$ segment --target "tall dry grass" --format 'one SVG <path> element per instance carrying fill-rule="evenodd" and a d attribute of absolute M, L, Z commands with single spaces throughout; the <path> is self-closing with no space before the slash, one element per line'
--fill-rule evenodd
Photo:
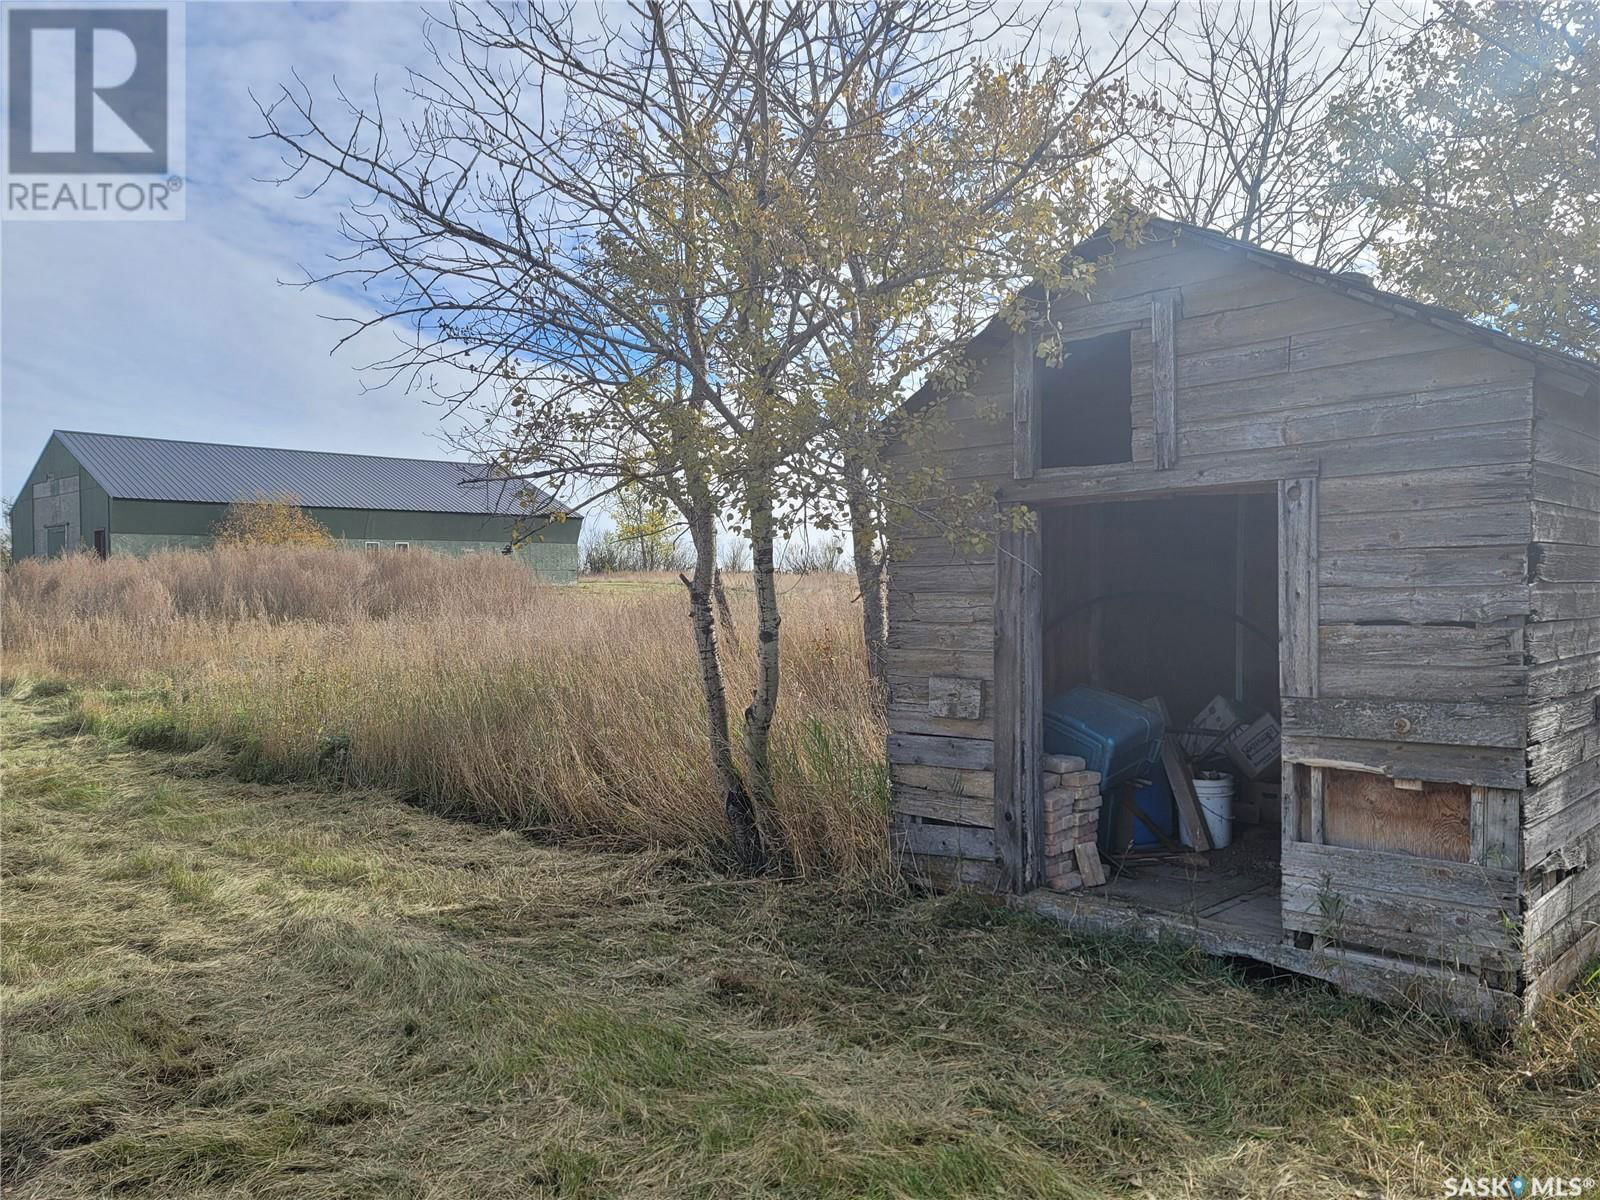
<path fill-rule="evenodd" d="M 4 644 L 7 674 L 61 677 L 89 688 L 78 707 L 90 725 L 183 746 L 220 743 L 261 777 L 310 778 L 403 791 L 440 810 L 625 843 L 720 848 L 726 826 L 704 751 L 704 722 L 683 591 L 676 580 L 640 577 L 567 587 L 542 585 L 506 559 L 281 549 L 164 553 L 144 559 L 25 561 L 6 573 L 4 587 Z M 780 720 L 774 734 L 777 795 L 768 826 L 796 873 L 875 871 L 883 867 L 887 800 L 880 717 L 873 707 L 847 581 L 827 575 L 793 579 L 783 595 L 786 659 Z M 753 687 L 754 604 L 734 580 L 732 601 L 744 643 L 727 651 L 730 696 L 736 705 Z"/>

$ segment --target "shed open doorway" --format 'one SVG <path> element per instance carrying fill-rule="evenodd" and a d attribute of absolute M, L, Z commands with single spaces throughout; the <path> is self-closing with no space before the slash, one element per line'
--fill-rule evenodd
<path fill-rule="evenodd" d="M 1163 708 L 1171 737 L 1164 757 L 1132 782 L 1105 790 L 1098 841 L 1108 882 L 1084 892 L 1194 922 L 1232 926 L 1275 941 L 1281 937 L 1280 798 L 1276 740 L 1280 720 L 1278 510 L 1276 488 L 1044 506 L 1039 511 L 1042 584 L 1040 674 L 1044 704 L 1085 686 Z M 1231 777 L 1233 783 L 1231 838 L 1195 838 L 1174 780 L 1175 760 L 1189 770 Z M 1241 725 L 1266 732 L 1271 745 L 1266 764 L 1241 757 L 1236 741 Z M 1228 841 L 1224 849 L 1207 847 L 1207 840 Z"/>

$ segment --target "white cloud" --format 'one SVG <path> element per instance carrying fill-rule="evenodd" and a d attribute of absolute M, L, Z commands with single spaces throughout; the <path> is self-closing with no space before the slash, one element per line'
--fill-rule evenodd
<path fill-rule="evenodd" d="M 170 223 L 18 223 L 0 230 L 0 391 L 4 420 L 0 490 L 9 496 L 20 486 L 52 427 L 428 457 L 447 453 L 438 440 L 440 411 L 395 386 L 369 392 L 357 367 L 382 355 L 390 335 L 382 330 L 330 358 L 341 331 L 323 317 L 370 316 L 356 292 L 284 287 L 342 248 L 336 233 L 336 198 L 300 199 L 298 190 L 257 181 L 277 169 L 276 152 L 250 137 L 262 127 L 251 93 L 267 98 L 296 72 L 322 96 L 334 79 L 366 90 L 403 85 L 405 64 L 423 62 L 422 10 L 414 4 L 192 4 L 188 5 L 188 220 Z"/>

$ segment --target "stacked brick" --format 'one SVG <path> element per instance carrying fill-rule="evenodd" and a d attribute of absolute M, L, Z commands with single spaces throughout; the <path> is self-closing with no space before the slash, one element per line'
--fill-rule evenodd
<path fill-rule="evenodd" d="M 1101 801 L 1099 773 L 1086 770 L 1086 763 L 1081 757 L 1046 755 L 1041 760 L 1045 883 L 1058 892 L 1103 885 L 1107 879 L 1096 847 Z"/>

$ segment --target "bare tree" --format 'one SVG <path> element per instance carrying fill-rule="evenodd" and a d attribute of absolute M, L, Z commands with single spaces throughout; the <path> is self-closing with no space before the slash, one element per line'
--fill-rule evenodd
<path fill-rule="evenodd" d="M 857 192 L 838 184 L 842 167 L 864 188 L 896 168 L 867 149 L 884 145 L 877 130 L 913 132 L 971 104 L 965 81 L 999 23 L 978 0 L 898 0 L 866 8 L 823 0 L 748 1 L 712 8 L 654 0 L 594 11 L 595 26 L 580 27 L 575 10 L 526 5 L 455 6 L 425 29 L 434 65 L 413 75 L 399 114 L 343 94 L 329 118 L 300 84 L 263 106 L 264 133 L 284 149 L 287 178 L 348 193 L 342 228 L 350 253 L 319 278 L 357 282 L 380 300 L 378 313 L 347 336 L 393 321 L 411 334 L 381 367 L 429 384 L 471 418 L 471 440 L 506 474 L 600 497 L 619 486 L 639 486 L 679 510 L 694 548 L 694 571 L 685 577 L 705 699 L 710 748 L 739 862 L 756 869 L 770 857 L 758 815 L 771 798 L 770 736 L 779 696 L 781 624 L 773 550 L 786 525 L 818 492 L 818 438 L 844 423 L 819 398 L 827 360 L 821 349 L 853 308 L 963 274 L 972 252 L 956 206 L 921 228 L 863 220 Z M 984 92 L 995 128 L 1021 115 L 1029 142 L 1015 135 L 979 165 L 958 162 L 938 136 L 916 142 L 923 154 L 943 154 L 966 214 L 998 212 L 1024 201 L 1024 187 L 1077 127 L 1080 109 L 1065 72 L 1040 91 L 1014 62 L 1016 88 Z M 750 539 L 757 614 L 757 686 L 742 720 L 742 765 L 735 753 L 717 638 L 716 531 L 719 517 Z M 839 246 L 858 244 L 893 267 L 860 281 L 839 270 Z M 1004 110 L 1020 94 L 1029 108 Z"/>
<path fill-rule="evenodd" d="M 1174 19 L 1151 28 L 1151 49 L 1141 69 L 1156 105 L 1150 109 L 1141 137 L 1126 143 L 1128 167 L 1150 187 L 1152 207 L 1168 216 L 1264 246 L 1333 270 L 1347 269 L 1369 253 L 1392 219 L 1366 205 L 1342 159 L 1333 152 L 1338 131 L 1332 109 L 1339 97 L 1370 84 L 1392 46 L 1394 31 L 1377 20 L 1377 0 L 1359 0 L 1349 9 L 1290 0 L 1198 0 L 1178 7 Z"/>

